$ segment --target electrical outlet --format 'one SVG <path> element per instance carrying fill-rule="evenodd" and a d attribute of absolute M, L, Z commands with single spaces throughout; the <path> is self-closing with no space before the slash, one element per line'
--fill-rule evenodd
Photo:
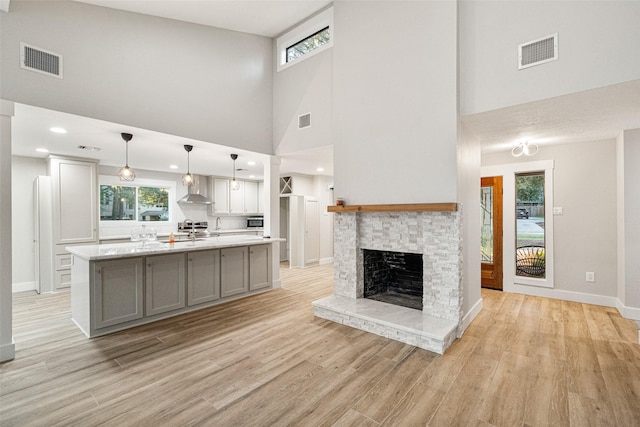
<path fill-rule="evenodd" d="M 593 272 L 586 272 L 586 282 L 595 282 L 595 273 Z"/>

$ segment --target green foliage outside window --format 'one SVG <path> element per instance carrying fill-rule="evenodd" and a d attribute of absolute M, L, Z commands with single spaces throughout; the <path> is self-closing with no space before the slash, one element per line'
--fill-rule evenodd
<path fill-rule="evenodd" d="M 169 189 L 162 187 L 141 187 L 110 185 L 100 185 L 100 219 L 103 221 L 169 221 Z"/>

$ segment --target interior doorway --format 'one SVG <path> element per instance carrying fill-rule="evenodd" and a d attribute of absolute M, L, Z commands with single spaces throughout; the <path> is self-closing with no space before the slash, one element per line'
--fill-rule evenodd
<path fill-rule="evenodd" d="M 503 187 L 502 176 L 489 177 L 481 178 L 481 286 L 487 288 L 499 290 L 503 290 Z"/>
<path fill-rule="evenodd" d="M 280 197 L 280 236 L 286 240 L 280 243 L 280 261 L 282 262 L 290 260 L 290 244 L 289 215 L 289 197 Z"/>

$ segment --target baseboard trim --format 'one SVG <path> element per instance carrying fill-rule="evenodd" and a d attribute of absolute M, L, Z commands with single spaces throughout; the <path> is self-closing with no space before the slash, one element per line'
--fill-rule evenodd
<path fill-rule="evenodd" d="M 332 258 L 334 257 L 328 257 L 326 258 L 321 258 L 319 261 L 319 265 L 330 264 L 332 264 L 334 259 Z"/>
<path fill-rule="evenodd" d="M 625 318 L 636 320 L 640 320 L 640 309 L 632 307 L 625 306 L 620 299 L 616 299 L 616 304 L 615 306 L 622 316 Z M 640 339 L 640 334 L 639 337 Z"/>
<path fill-rule="evenodd" d="M 9 361 L 14 359 L 15 357 L 15 344 L 12 342 L 11 344 L 7 344 L 0 346 L 0 363 Z"/>
<path fill-rule="evenodd" d="M 483 300 L 481 297 L 473 306 L 466 315 L 463 316 L 462 322 L 457 332 L 457 338 L 461 338 L 464 332 L 467 328 L 478 315 L 481 311 L 483 307 Z"/>
<path fill-rule="evenodd" d="M 28 282 L 14 283 L 12 285 L 12 293 L 22 292 L 29 291 L 35 291 L 36 289 L 36 285 L 35 281 L 30 281 L 32 282 Z"/>
<path fill-rule="evenodd" d="M 530 295 L 575 302 L 602 306 L 618 308 L 618 304 L 619 300 L 615 297 L 584 293 L 563 290 L 534 287 L 515 284 L 509 291 L 513 293 Z"/>
<path fill-rule="evenodd" d="M 281 288 L 281 281 L 279 278 L 278 280 L 274 280 L 272 283 L 272 289 L 277 289 Z"/>

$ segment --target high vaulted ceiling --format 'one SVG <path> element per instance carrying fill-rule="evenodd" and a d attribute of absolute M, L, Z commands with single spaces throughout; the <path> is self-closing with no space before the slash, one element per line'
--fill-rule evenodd
<path fill-rule="evenodd" d="M 320 0 L 75 0 L 85 3 L 149 15 L 167 18 L 248 33 L 271 37 L 278 36 L 286 30 L 328 5 L 332 1 Z"/>

